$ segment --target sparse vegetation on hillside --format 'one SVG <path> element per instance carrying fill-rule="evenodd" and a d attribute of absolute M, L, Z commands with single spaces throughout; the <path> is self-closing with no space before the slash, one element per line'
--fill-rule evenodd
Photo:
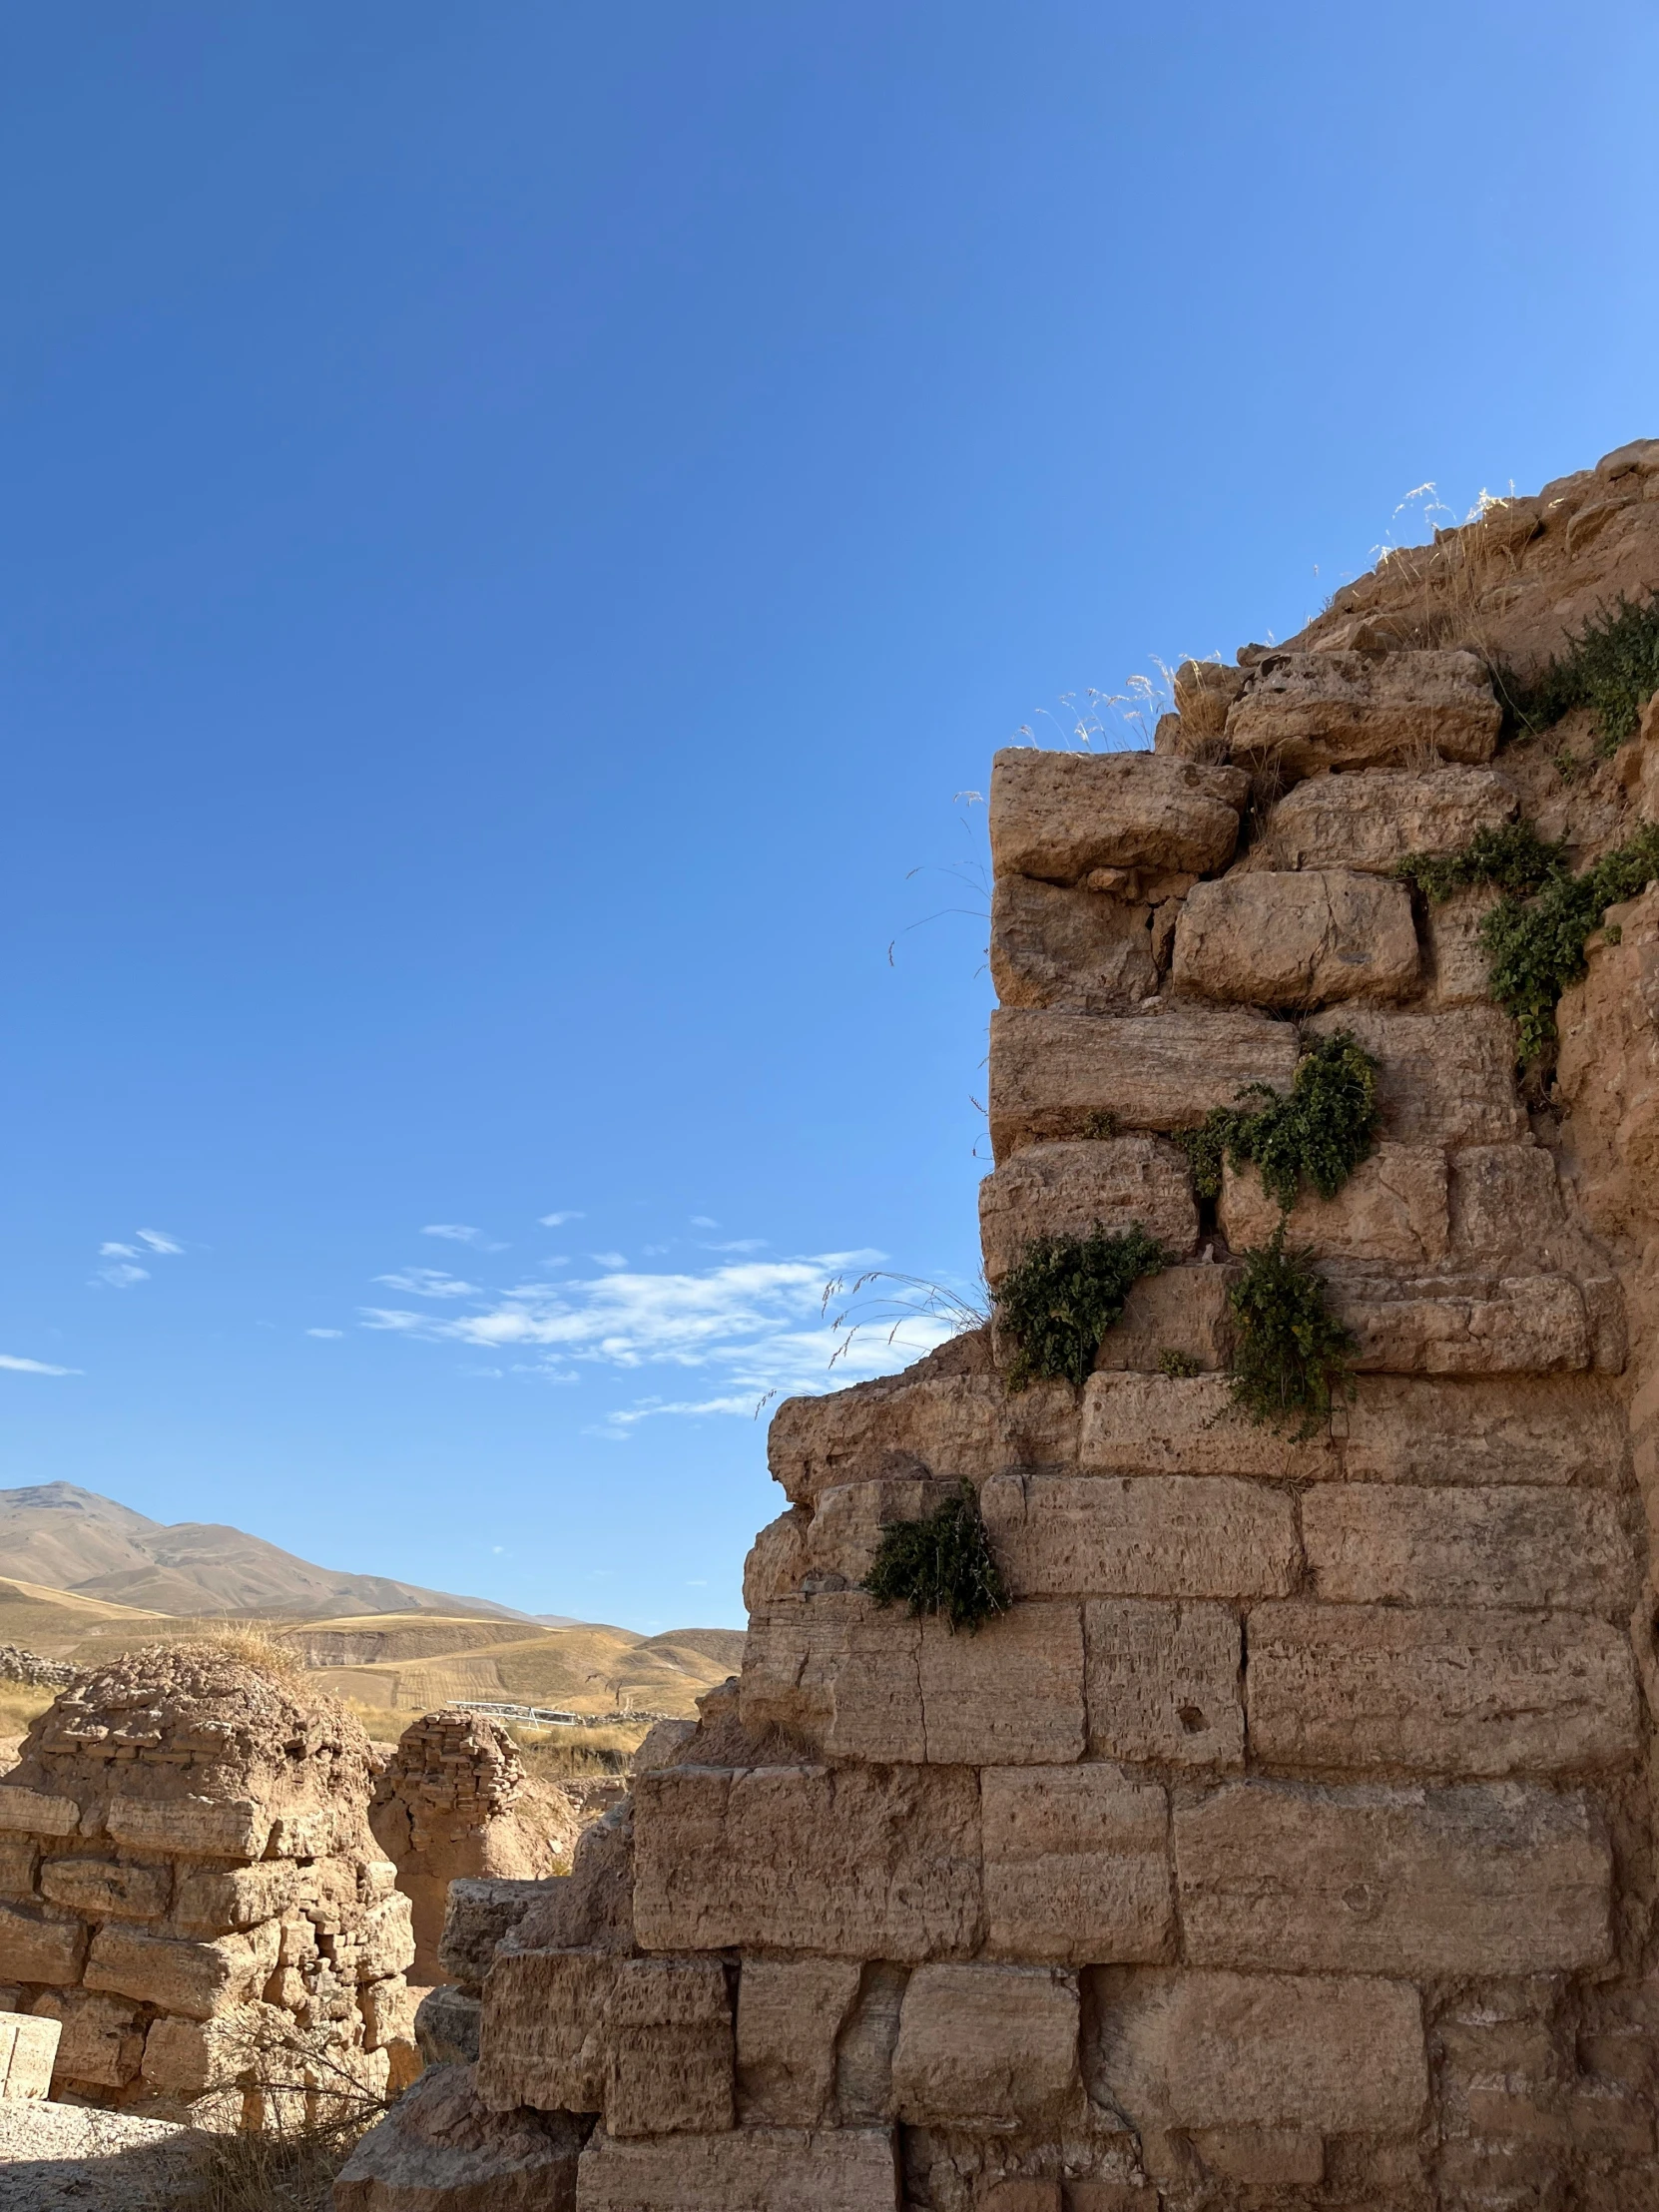
<path fill-rule="evenodd" d="M 1011 1601 L 992 1551 L 975 1490 L 964 1478 L 954 1494 L 929 1515 L 884 1526 L 873 1565 L 862 1585 L 881 1605 L 903 1602 L 911 1615 L 942 1615 L 952 1633 L 959 1627 L 974 1633 L 984 1622 L 1007 1609 Z"/>
<path fill-rule="evenodd" d="M 1259 1097 L 1261 1105 L 1214 1109 L 1197 1129 L 1178 1133 L 1175 1140 L 1187 1155 L 1197 1196 L 1205 1200 L 1220 1195 L 1224 1159 L 1239 1167 L 1254 1162 L 1269 1193 L 1287 1213 L 1305 1182 L 1322 1198 L 1333 1198 L 1374 1145 L 1378 1126 L 1376 1061 L 1347 1030 L 1316 1041 L 1298 1062 L 1289 1096 L 1257 1083 L 1240 1093 L 1241 1101 Z"/>
<path fill-rule="evenodd" d="M 1016 1348 L 1006 1376 L 1009 1388 L 1016 1391 L 1039 1380 L 1065 1380 L 1080 1387 L 1092 1370 L 1103 1337 L 1120 1316 L 1134 1282 L 1169 1265 L 1170 1254 L 1137 1223 L 1126 1232 L 1108 1237 L 1097 1227 L 1089 1238 L 1045 1238 L 1031 1242 L 994 1294 L 996 1319 Z"/>

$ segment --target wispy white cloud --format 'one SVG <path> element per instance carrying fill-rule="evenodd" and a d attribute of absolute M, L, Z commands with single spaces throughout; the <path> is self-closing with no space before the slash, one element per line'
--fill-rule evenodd
<path fill-rule="evenodd" d="M 97 1279 L 114 1288 L 124 1290 L 150 1279 L 150 1270 L 129 1262 L 120 1262 L 98 1271 Z"/>
<path fill-rule="evenodd" d="M 538 1218 L 540 1226 L 556 1228 L 571 1222 L 578 1221 L 586 1218 L 584 1213 L 574 1210 L 566 1210 L 553 1212 Z"/>
<path fill-rule="evenodd" d="M 120 1242 L 106 1242 L 99 1247 L 99 1257 L 121 1258 L 135 1260 L 140 1257 L 140 1248 Z"/>
<path fill-rule="evenodd" d="M 331 1340 L 340 1339 L 345 1333 L 338 1329 L 328 1328 L 309 1328 L 304 1332 L 308 1337 L 324 1340 Z"/>
<path fill-rule="evenodd" d="M 430 1224 L 423 1227 L 421 1234 L 467 1245 L 485 1252 L 494 1252 L 508 1249 L 505 1245 L 489 1240 L 481 1230 L 473 1226 L 457 1224 Z"/>
<path fill-rule="evenodd" d="M 19 1373 L 52 1377 L 63 1377 L 80 1375 L 85 1372 L 77 1369 L 45 1363 L 23 1357 L 0 1354 L 0 1370 Z"/>
<path fill-rule="evenodd" d="M 711 1244 L 703 1248 L 713 1252 L 725 1254 L 749 1254 L 767 1249 L 770 1239 L 750 1238 Z"/>
<path fill-rule="evenodd" d="M 628 1266 L 627 1256 L 615 1251 L 594 1252 L 588 1256 L 597 1265 L 608 1270 L 622 1270 Z"/>
<path fill-rule="evenodd" d="M 375 1282 L 406 1294 L 432 1299 L 448 1299 L 480 1295 L 476 1286 L 448 1275 L 445 1271 L 419 1267 L 410 1268 L 374 1278 Z"/>
<path fill-rule="evenodd" d="M 181 1255 L 184 1250 L 183 1245 L 165 1233 L 152 1229 L 142 1228 L 137 1231 L 138 1237 L 151 1252 L 160 1255 Z"/>
<path fill-rule="evenodd" d="M 712 1217 L 696 1216 L 690 1218 L 690 1225 L 697 1228 L 711 1229 L 720 1225 L 718 1221 Z"/>

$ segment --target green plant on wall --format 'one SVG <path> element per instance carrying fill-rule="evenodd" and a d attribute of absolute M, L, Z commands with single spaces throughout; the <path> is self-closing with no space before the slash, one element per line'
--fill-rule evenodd
<path fill-rule="evenodd" d="M 958 1627 L 976 1631 L 983 1622 L 1008 1609 L 1010 1599 L 994 1557 L 974 1489 L 963 1479 L 954 1493 L 929 1515 L 884 1525 L 873 1564 L 861 1586 L 883 1606 L 902 1601 L 912 1615 L 941 1614 L 952 1634 Z"/>
<path fill-rule="evenodd" d="M 1120 1316 L 1132 1286 L 1140 1278 L 1168 1266 L 1171 1255 L 1137 1223 L 1120 1235 L 1104 1235 L 1098 1225 L 1088 1238 L 1043 1238 L 1028 1244 L 995 1291 L 995 1320 L 1016 1348 L 1007 1372 L 1008 1388 L 1016 1391 L 1039 1380 L 1065 1380 L 1080 1387 L 1092 1370 L 1103 1337 Z"/>
<path fill-rule="evenodd" d="M 1614 604 L 1591 617 L 1535 681 L 1524 685 L 1508 674 L 1499 678 L 1514 718 L 1531 732 L 1545 731 L 1574 709 L 1589 708 L 1596 719 L 1601 754 L 1609 755 L 1636 733 L 1643 705 L 1659 688 L 1659 590 L 1650 590 L 1645 600 L 1632 601 L 1622 592 Z"/>
<path fill-rule="evenodd" d="M 1243 1272 L 1227 1296 L 1237 1335 L 1230 1372 L 1233 1405 L 1253 1422 L 1291 1431 L 1302 1441 L 1316 1434 L 1339 1394 L 1352 1394 L 1352 1357 L 1356 1341 L 1330 1312 L 1327 1289 L 1306 1253 L 1286 1246 L 1283 1217 L 1269 1245 L 1240 1254 Z"/>
<path fill-rule="evenodd" d="M 1224 1161 L 1258 1166 L 1264 1187 L 1287 1213 L 1305 1181 L 1323 1198 L 1333 1197 L 1374 1147 L 1378 1122 L 1376 1061 L 1346 1029 L 1316 1041 L 1300 1060 L 1288 1096 L 1256 1083 L 1240 1093 L 1241 1100 L 1260 1098 L 1261 1105 L 1214 1109 L 1197 1129 L 1178 1133 L 1175 1140 L 1187 1155 L 1197 1196 L 1212 1200 L 1220 1194 Z"/>
<path fill-rule="evenodd" d="M 1541 840 L 1530 823 L 1519 822 L 1478 830 L 1465 847 L 1450 853 L 1412 853 L 1396 863 L 1395 874 L 1415 886 L 1430 903 L 1441 903 L 1460 889 L 1489 885 L 1517 898 L 1534 892 L 1565 866 L 1565 845 Z"/>

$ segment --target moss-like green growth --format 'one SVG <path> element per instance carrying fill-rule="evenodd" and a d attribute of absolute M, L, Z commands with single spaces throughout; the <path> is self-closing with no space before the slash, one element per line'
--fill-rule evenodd
<path fill-rule="evenodd" d="M 1431 903 L 1440 903 L 1460 889 L 1480 885 L 1493 886 L 1511 896 L 1524 896 L 1537 890 L 1565 865 L 1565 845 L 1541 840 L 1530 824 L 1522 822 L 1479 830 L 1461 850 L 1449 853 L 1411 853 L 1396 864 L 1395 875 L 1413 884 Z"/>
<path fill-rule="evenodd" d="M 1089 1238 L 1044 1238 L 1030 1243 L 995 1292 L 995 1319 L 1017 1348 L 1006 1377 L 1009 1388 L 1016 1391 L 1039 1380 L 1065 1380 L 1080 1387 L 1088 1378 L 1105 1332 L 1117 1321 L 1134 1282 L 1169 1265 L 1170 1254 L 1137 1223 L 1126 1234 L 1107 1236 L 1097 1226 Z"/>
<path fill-rule="evenodd" d="M 952 1634 L 958 1627 L 974 1631 L 986 1620 L 1009 1608 L 1010 1598 L 992 1552 L 975 1491 L 964 1478 L 955 1493 L 928 1516 L 884 1525 L 872 1568 L 861 1586 L 883 1606 L 902 1601 L 912 1615 L 942 1614 Z"/>
<path fill-rule="evenodd" d="M 1352 1394 L 1351 1357 L 1356 1341 L 1330 1312 L 1326 1287 L 1304 1251 L 1286 1248 L 1283 1220 L 1269 1245 L 1240 1254 L 1245 1272 L 1227 1296 L 1238 1335 L 1230 1370 L 1234 1405 L 1253 1422 L 1293 1431 L 1300 1441 L 1312 1437 L 1329 1417 L 1335 1396 Z"/>
<path fill-rule="evenodd" d="M 1166 1348 L 1159 1353 L 1157 1368 L 1159 1374 L 1168 1378 L 1188 1380 L 1196 1378 L 1203 1372 L 1197 1359 L 1178 1350 Z"/>
<path fill-rule="evenodd" d="M 1504 897 L 1484 918 L 1479 937 L 1488 957 L 1489 985 L 1493 998 L 1515 1018 L 1522 1062 L 1546 1058 L 1556 1042 L 1555 1007 L 1562 992 L 1586 973 L 1585 946 L 1609 907 L 1638 894 L 1659 874 L 1659 828 L 1649 826 L 1576 877 L 1563 869 L 1551 875 L 1533 898 Z"/>
<path fill-rule="evenodd" d="M 1632 601 L 1622 592 L 1612 606 L 1591 617 L 1563 653 L 1554 657 L 1538 679 L 1527 687 L 1506 678 L 1505 686 L 1518 722 L 1534 731 L 1546 730 L 1576 708 L 1591 708 L 1597 722 L 1602 754 L 1609 754 L 1635 734 L 1643 705 L 1659 688 L 1659 590 L 1651 590 L 1645 600 Z"/>
<path fill-rule="evenodd" d="M 1197 1129 L 1178 1133 L 1175 1139 L 1187 1155 L 1197 1196 L 1210 1200 L 1220 1195 L 1224 1159 L 1238 1167 L 1255 1162 L 1266 1189 L 1288 1213 L 1305 1181 L 1323 1198 L 1332 1198 L 1374 1146 L 1378 1122 L 1376 1061 L 1346 1029 L 1316 1041 L 1299 1062 L 1288 1097 L 1261 1083 L 1240 1092 L 1240 1099 L 1261 1098 L 1260 1107 L 1215 1108 Z"/>

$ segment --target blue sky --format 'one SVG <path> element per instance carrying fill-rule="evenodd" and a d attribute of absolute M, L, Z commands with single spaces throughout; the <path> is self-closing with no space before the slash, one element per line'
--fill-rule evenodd
<path fill-rule="evenodd" d="M 1425 481 L 1458 517 L 1484 488 L 1531 487 L 1659 424 L 1654 13 L 1650 5 L 1117 6 L 1106 0 L 632 0 L 620 7 L 89 3 L 14 12 L 0 36 L 3 515 L 5 1191 L 0 1482 L 80 1481 L 162 1519 L 228 1519 L 317 1559 L 635 1627 L 739 1621 L 742 1553 L 783 1501 L 765 1477 L 761 1392 L 830 1382 L 819 1286 L 861 1254 L 941 1283 L 972 1283 L 986 985 L 974 886 L 990 752 L 1065 696 L 1296 627 L 1392 532 L 1396 503 Z"/>

